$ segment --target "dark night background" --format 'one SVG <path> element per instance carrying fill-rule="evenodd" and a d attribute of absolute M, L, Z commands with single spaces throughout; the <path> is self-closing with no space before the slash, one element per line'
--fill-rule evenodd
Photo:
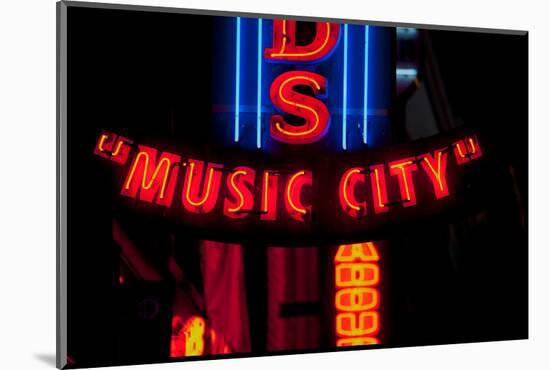
<path fill-rule="evenodd" d="M 140 142 L 160 143 L 165 138 L 200 151 L 215 152 L 207 143 L 212 131 L 208 118 L 212 115 L 211 89 L 213 18 L 208 16 L 68 7 L 69 214 L 68 219 L 68 352 L 76 367 L 161 361 L 169 361 L 170 332 L 171 282 L 157 285 L 135 283 L 132 288 L 121 290 L 119 286 L 119 248 L 112 238 L 112 221 L 114 217 L 138 239 L 144 240 L 143 253 L 154 261 L 166 259 L 171 253 L 171 237 L 181 246 L 174 252 L 195 287 L 202 289 L 196 243 L 175 226 L 149 214 L 133 214 L 119 207 L 119 189 L 112 174 L 113 165 L 92 155 L 100 129 L 107 129 Z M 481 179 L 490 193 L 476 212 L 460 212 L 451 217 L 421 220 L 415 227 L 400 229 L 384 234 L 383 271 L 387 283 L 383 305 L 385 346 L 403 346 L 527 338 L 527 36 L 434 30 L 420 32 L 430 43 L 420 45 L 420 54 L 429 53 L 438 64 L 439 80 L 454 115 L 462 126 L 476 129 L 490 140 L 491 155 Z M 247 285 L 252 355 L 266 354 L 265 271 L 267 242 L 244 244 L 245 281 Z M 134 302 L 144 295 L 156 298 L 162 308 L 157 318 L 144 324 L 132 313 Z M 402 102 L 396 96 L 394 130 L 402 142 L 407 142 Z M 316 246 L 323 261 L 329 261 L 332 246 Z M 320 341 L 320 350 L 333 349 L 328 338 Z M 439 126 L 441 132 L 451 128 Z"/>

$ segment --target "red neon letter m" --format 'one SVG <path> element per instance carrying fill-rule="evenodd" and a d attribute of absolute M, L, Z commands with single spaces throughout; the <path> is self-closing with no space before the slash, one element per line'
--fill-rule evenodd
<path fill-rule="evenodd" d="M 124 182 L 121 194 L 135 199 L 139 190 L 140 200 L 151 202 L 169 207 L 171 205 L 178 173 L 178 169 L 177 165 L 180 161 L 180 156 L 166 152 L 161 153 L 160 157 L 157 160 L 157 150 L 143 145 L 139 145 L 139 151 L 134 160 Z"/>

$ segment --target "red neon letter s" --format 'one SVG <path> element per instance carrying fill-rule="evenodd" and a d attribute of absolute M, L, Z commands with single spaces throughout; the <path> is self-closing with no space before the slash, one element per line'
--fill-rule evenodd
<path fill-rule="evenodd" d="M 135 198 L 139 189 L 140 195 L 140 199 L 149 202 L 155 201 L 156 204 L 167 206 L 171 205 L 178 172 L 178 166 L 172 166 L 180 161 L 180 157 L 174 154 L 163 152 L 160 156 L 157 163 L 157 150 L 143 145 L 139 145 L 139 151 L 134 159 L 123 186 L 120 194 L 130 197 Z"/>
<path fill-rule="evenodd" d="M 339 24 L 324 22 L 316 22 L 315 38 L 307 45 L 298 45 L 296 27 L 298 22 L 291 20 L 273 20 L 273 44 L 272 48 L 265 48 L 264 55 L 266 60 L 279 62 L 284 61 L 319 62 L 323 59 L 327 58 L 335 48 L 339 38 L 340 28 Z"/>
<path fill-rule="evenodd" d="M 243 218 L 249 214 L 242 211 L 252 210 L 253 204 L 253 196 L 252 192 L 254 185 L 255 171 L 248 167 L 236 167 L 227 177 L 227 187 L 230 197 L 226 198 L 224 202 L 224 214 L 231 218 Z"/>
<path fill-rule="evenodd" d="M 293 87 L 300 86 L 305 86 L 311 88 L 315 95 L 322 96 L 326 93 L 326 79 L 322 76 L 315 73 L 302 71 L 290 71 L 282 74 L 275 79 L 272 84 L 270 90 L 270 96 L 273 103 L 277 108 L 286 113 L 302 118 L 305 122 L 300 125 L 292 125 L 286 122 L 283 116 L 279 114 L 273 115 L 270 120 L 270 132 L 272 137 L 279 141 L 291 144 L 308 144 L 319 140 L 326 134 L 330 124 L 330 116 L 326 105 L 316 98 L 295 91 Z"/>
<path fill-rule="evenodd" d="M 365 180 L 364 169 L 357 167 L 347 170 L 342 176 L 339 187 L 339 199 L 341 207 L 346 213 L 352 217 L 358 217 L 366 215 L 366 201 L 360 202 L 357 201 L 355 195 L 355 189 L 357 184 L 361 182 L 364 186 Z"/>
<path fill-rule="evenodd" d="M 286 185 L 285 196 L 285 206 L 288 213 L 291 217 L 299 221 L 305 221 L 308 215 L 311 211 L 311 206 L 306 206 L 302 205 L 301 198 L 302 190 L 305 185 L 312 186 L 312 173 L 308 171 L 300 171 L 291 175 L 290 176 Z"/>
<path fill-rule="evenodd" d="M 224 168 L 222 165 L 208 162 L 205 176 L 203 174 L 204 162 L 199 160 L 189 159 L 187 166 L 186 176 L 182 194 L 182 203 L 187 210 L 194 213 L 208 213 L 213 209 L 217 200 L 218 196 L 221 179 L 221 173 L 218 169 Z M 201 182 L 203 183 L 202 188 L 202 196 L 198 196 L 201 189 Z"/>

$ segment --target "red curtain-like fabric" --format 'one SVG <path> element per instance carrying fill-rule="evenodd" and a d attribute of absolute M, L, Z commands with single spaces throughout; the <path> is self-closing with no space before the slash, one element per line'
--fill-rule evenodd
<path fill-rule="evenodd" d="M 320 329 L 321 322 L 319 313 L 303 310 L 304 304 L 317 304 L 320 298 L 319 265 L 319 255 L 318 248 L 292 248 L 270 247 L 268 251 L 268 282 L 267 286 L 268 292 L 268 307 L 267 350 L 303 349 L 319 347 Z"/>
<path fill-rule="evenodd" d="M 208 324 L 217 332 L 222 334 L 232 353 L 249 352 L 251 348 L 250 341 L 248 315 L 245 286 L 242 247 L 237 244 L 231 244 L 208 241 L 201 241 L 201 262 L 207 320 Z"/>

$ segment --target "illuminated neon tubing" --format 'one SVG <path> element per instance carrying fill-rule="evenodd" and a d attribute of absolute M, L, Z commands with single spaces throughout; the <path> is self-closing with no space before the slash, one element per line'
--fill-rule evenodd
<path fill-rule="evenodd" d="M 348 48 L 348 25 L 344 24 L 344 58 L 343 65 L 344 63 L 343 70 L 343 100 L 342 137 L 342 148 L 347 151 L 347 70 Z"/>
<path fill-rule="evenodd" d="M 256 144 L 257 148 L 261 148 L 261 117 L 262 113 L 261 108 L 261 101 L 262 71 L 262 20 L 260 17 L 258 20 L 258 39 L 257 62 L 257 123 Z"/>
<path fill-rule="evenodd" d="M 368 88 L 369 76 L 368 72 L 369 68 L 369 26 L 365 26 L 365 41 L 364 54 L 365 52 L 364 59 L 364 83 L 363 106 L 363 143 L 366 144 L 368 143 L 367 133 L 368 125 Z"/>
<path fill-rule="evenodd" d="M 239 130 L 239 126 L 240 102 L 240 63 L 241 41 L 241 18 L 237 16 L 236 21 L 236 54 L 235 87 L 235 112 L 234 135 L 234 141 L 238 143 L 240 134 Z"/>

